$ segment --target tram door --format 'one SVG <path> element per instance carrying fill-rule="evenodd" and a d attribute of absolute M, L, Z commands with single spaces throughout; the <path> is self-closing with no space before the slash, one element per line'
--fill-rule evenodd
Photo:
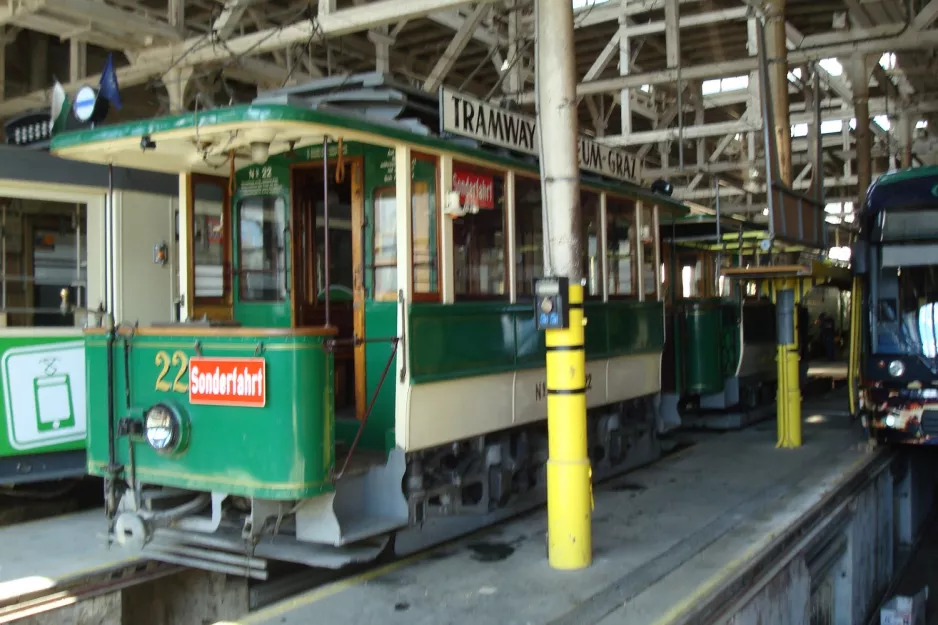
<path fill-rule="evenodd" d="M 335 378 L 335 414 L 337 419 L 360 417 L 364 409 L 363 402 L 356 399 L 364 396 L 364 362 L 358 362 L 364 353 L 351 343 L 356 334 L 363 335 L 363 307 L 356 300 L 356 268 L 361 266 L 361 224 L 363 220 L 363 203 L 361 162 L 344 161 L 337 175 L 336 164 L 330 161 L 326 181 L 321 163 L 294 169 L 293 174 L 293 293 L 294 322 L 296 327 L 324 325 L 326 318 L 326 268 L 328 263 L 329 324 L 337 328 L 340 342 L 334 354 Z M 327 259 L 325 241 L 325 211 L 327 204 L 329 215 L 329 248 Z"/>

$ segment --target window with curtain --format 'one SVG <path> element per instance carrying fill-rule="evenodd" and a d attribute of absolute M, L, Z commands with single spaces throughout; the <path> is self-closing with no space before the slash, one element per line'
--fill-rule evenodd
<path fill-rule="evenodd" d="M 454 285 L 454 292 L 457 297 L 501 297 L 507 294 L 506 241 L 504 182 L 503 176 L 494 172 L 454 163 L 453 176 L 453 189 L 460 192 L 462 204 L 478 206 L 478 212 L 465 215 L 453 221 Z"/>
<path fill-rule="evenodd" d="M 636 216 L 634 203 L 611 195 L 607 197 L 607 245 L 608 285 L 610 297 L 619 296 L 634 296 L 638 294 L 637 283 L 636 251 L 637 247 Z"/>

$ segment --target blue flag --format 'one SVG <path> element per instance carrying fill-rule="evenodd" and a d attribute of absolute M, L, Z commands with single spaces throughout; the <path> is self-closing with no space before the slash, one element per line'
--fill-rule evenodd
<path fill-rule="evenodd" d="M 113 65 L 112 54 L 109 52 L 105 67 L 102 73 L 99 88 L 99 94 L 120 110 L 121 108 L 121 102 L 118 83 L 116 73 Z"/>

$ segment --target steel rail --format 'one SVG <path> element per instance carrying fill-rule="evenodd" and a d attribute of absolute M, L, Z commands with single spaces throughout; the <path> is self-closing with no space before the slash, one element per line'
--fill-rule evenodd
<path fill-rule="evenodd" d="M 66 581 L 60 585 L 25 593 L 4 599 L 0 599 L 0 624 L 14 623 L 20 620 L 67 607 L 104 595 L 149 582 L 183 571 L 184 567 L 153 561 L 144 561 L 126 565 L 97 570 L 85 576 Z"/>

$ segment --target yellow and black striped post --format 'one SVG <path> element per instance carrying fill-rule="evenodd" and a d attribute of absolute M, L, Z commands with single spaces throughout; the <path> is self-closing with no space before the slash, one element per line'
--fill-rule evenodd
<path fill-rule="evenodd" d="M 586 401 L 583 288 L 581 284 L 570 281 L 568 289 L 569 324 L 567 329 L 546 329 L 546 372 L 549 454 L 547 465 L 549 563 L 552 568 L 570 570 L 588 567 L 591 563 L 591 513 L 592 507 L 591 468 L 587 450 Z"/>

